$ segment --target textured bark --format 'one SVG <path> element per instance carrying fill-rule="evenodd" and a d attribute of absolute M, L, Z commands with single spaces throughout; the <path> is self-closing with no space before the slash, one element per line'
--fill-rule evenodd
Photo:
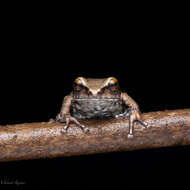
<path fill-rule="evenodd" d="M 74 125 L 71 125 L 66 135 L 59 133 L 65 124 L 44 122 L 38 123 L 28 123 L 13 125 L 0 126 L 0 161 L 24 160 L 29 159 L 64 156 L 99 153 L 117 151 L 124 151 L 140 149 L 145 149 L 159 147 L 163 147 L 185 145 L 190 145 L 190 109 L 185 109 L 183 110 L 177 110 L 143 113 L 142 118 L 153 126 L 147 129 L 138 123 L 135 124 L 135 135 L 133 139 L 127 138 L 128 130 L 128 118 L 116 118 L 104 120 L 80 120 L 81 123 L 89 127 L 91 133 L 86 134 L 79 128 Z"/>

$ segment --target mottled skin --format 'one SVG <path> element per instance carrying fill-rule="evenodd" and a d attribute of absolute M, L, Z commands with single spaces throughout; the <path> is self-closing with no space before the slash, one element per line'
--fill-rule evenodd
<path fill-rule="evenodd" d="M 118 82 L 116 78 L 112 77 L 101 79 L 94 79 L 90 78 L 86 79 L 82 77 L 79 77 L 74 81 L 72 93 L 64 98 L 62 106 L 60 113 L 56 116 L 56 121 L 62 122 L 66 122 L 66 126 L 64 128 L 62 132 L 65 133 L 69 126 L 70 122 L 74 122 L 78 126 L 86 132 L 88 132 L 88 128 L 80 124 L 77 119 L 80 118 L 97 118 L 116 117 L 125 116 L 129 117 L 129 132 L 128 137 L 133 137 L 134 129 L 134 122 L 137 121 L 146 127 L 149 125 L 142 120 L 141 120 L 139 108 L 136 102 L 126 93 L 121 93 Z"/>

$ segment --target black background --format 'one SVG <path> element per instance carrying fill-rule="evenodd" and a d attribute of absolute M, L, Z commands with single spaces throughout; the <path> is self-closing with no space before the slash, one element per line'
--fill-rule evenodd
<path fill-rule="evenodd" d="M 189 32 L 186 17 L 186 12 L 181 9 L 161 6 L 162 9 L 143 9 L 139 8 L 140 12 L 136 10 L 129 12 L 129 10 L 117 11 L 105 7 L 101 10 L 80 10 L 76 8 L 77 12 L 73 10 L 69 13 L 64 10 L 51 9 L 42 7 L 31 10 L 27 9 L 17 10 L 11 14 L 11 9 L 3 15 L 2 32 L 2 54 L 1 61 L 2 65 L 1 74 L 1 116 L 0 125 L 20 123 L 47 121 L 58 113 L 64 96 L 71 92 L 73 80 L 78 76 L 100 78 L 114 76 L 119 80 L 122 91 L 125 91 L 139 103 L 142 112 L 155 111 L 169 109 L 181 109 L 190 107 L 189 76 Z M 66 158 L 45 159 L 0 163 L 0 179 L 11 181 L 17 180 L 31 184 L 38 183 L 43 185 L 52 184 L 87 186 L 101 185 L 102 181 L 105 185 L 112 184 L 118 187 L 123 184 L 127 186 L 142 183 L 148 184 L 151 180 L 159 184 L 169 181 L 168 177 L 172 175 L 172 180 L 181 178 L 185 180 L 185 171 L 190 170 L 189 163 L 190 155 L 188 147 L 166 148 L 116 153 L 82 156 L 77 156 Z"/>

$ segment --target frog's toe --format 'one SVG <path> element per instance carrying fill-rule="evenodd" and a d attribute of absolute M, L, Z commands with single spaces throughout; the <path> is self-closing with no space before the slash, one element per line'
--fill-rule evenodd
<path fill-rule="evenodd" d="M 115 118 L 119 118 L 121 116 L 119 115 L 115 115 Z"/>
<path fill-rule="evenodd" d="M 145 122 L 143 122 L 145 127 L 148 128 L 152 127 L 151 126 L 149 123 Z"/>
<path fill-rule="evenodd" d="M 87 133 L 89 132 L 89 128 L 84 126 L 83 125 L 83 130 L 86 134 Z"/>
<path fill-rule="evenodd" d="M 66 134 L 67 131 L 66 128 L 63 128 L 61 131 L 62 134 Z"/>
<path fill-rule="evenodd" d="M 130 138 L 130 139 L 134 137 L 134 135 L 132 134 L 128 134 L 128 138 Z"/>
<path fill-rule="evenodd" d="M 124 117 L 129 117 L 130 115 L 129 111 L 126 111 L 120 114 L 115 115 L 115 118 Z"/>
<path fill-rule="evenodd" d="M 86 133 L 90 132 L 89 131 L 89 128 L 83 125 L 80 126 L 82 130 Z"/>
<path fill-rule="evenodd" d="M 126 114 L 122 113 L 114 116 L 116 117 L 114 118 L 118 118 L 126 116 L 124 115 Z"/>
<path fill-rule="evenodd" d="M 66 122 L 65 118 L 60 118 L 58 121 L 61 123 L 65 123 Z"/>
<path fill-rule="evenodd" d="M 149 128 L 152 126 L 149 124 L 148 123 L 146 127 Z"/>
<path fill-rule="evenodd" d="M 51 118 L 51 120 L 50 118 L 48 122 L 51 123 L 55 122 L 55 119 Z"/>

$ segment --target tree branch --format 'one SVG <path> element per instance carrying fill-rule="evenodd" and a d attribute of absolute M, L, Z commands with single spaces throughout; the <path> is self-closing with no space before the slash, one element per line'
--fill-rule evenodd
<path fill-rule="evenodd" d="M 60 131 L 63 128 L 64 124 L 43 122 L 39 123 L 29 123 L 12 125 L 0 126 L 0 161 L 6 161 L 21 160 L 41 158 L 87 154 L 90 154 L 117 151 L 126 151 L 131 150 L 173 146 L 186 145 L 190 144 L 190 109 L 186 109 L 182 110 L 175 110 L 155 112 L 151 112 L 142 114 L 144 120 L 153 126 L 147 129 L 137 123 L 135 126 L 135 135 L 133 139 L 128 139 L 127 135 L 128 133 L 128 118 L 116 118 L 104 120 L 81 120 L 81 123 L 89 127 L 91 133 L 86 134 L 79 128 L 74 125 L 71 125 L 67 133 L 63 135 Z"/>

